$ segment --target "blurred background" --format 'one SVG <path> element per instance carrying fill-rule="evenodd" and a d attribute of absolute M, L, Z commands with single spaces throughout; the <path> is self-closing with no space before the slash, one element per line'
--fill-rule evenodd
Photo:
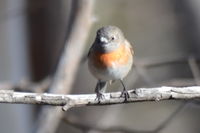
<path fill-rule="evenodd" d="M 129 89 L 144 87 L 156 87 L 164 85 L 177 86 L 184 86 L 199 85 L 200 75 L 198 62 L 200 59 L 200 1 L 198 0 L 108 0 L 96 0 L 94 7 L 95 22 L 92 27 L 85 49 L 84 58 L 93 42 L 98 28 L 107 25 L 114 25 L 120 27 L 128 40 L 132 43 L 135 53 L 135 62 L 133 70 L 124 81 Z M 60 56 L 63 50 L 67 29 L 70 7 L 68 0 L 1 0 L 0 3 L 0 78 L 1 82 L 18 83 L 24 79 L 36 82 L 40 81 L 54 72 Z M 181 133 L 199 133 L 200 111 L 200 107 L 198 101 L 184 102 L 186 101 L 164 101 L 160 102 L 147 102 L 106 106 L 73 108 L 66 113 L 67 118 L 72 118 L 73 122 L 65 121 L 61 121 L 56 133 L 62 133 L 66 132 L 77 133 L 85 132 L 92 133 L 108 133 L 112 132 L 137 133 L 159 132 L 166 133 L 172 132 Z M 33 127 L 39 108 L 35 106 L 27 105 L 10 105 L 0 104 L 0 132 L 5 133 L 29 133 Z M 92 76 L 88 70 L 87 65 L 87 61 L 82 61 L 77 74 L 72 93 L 77 94 L 93 93 L 97 81 Z M 123 89 L 118 82 L 108 87 L 108 91 L 117 91 Z"/>

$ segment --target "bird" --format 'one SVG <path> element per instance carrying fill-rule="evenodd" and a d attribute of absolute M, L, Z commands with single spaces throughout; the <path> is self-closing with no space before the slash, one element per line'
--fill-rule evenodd
<path fill-rule="evenodd" d="M 102 27 L 96 31 L 96 37 L 92 45 L 89 50 L 88 55 L 88 66 L 89 70 L 94 77 L 98 80 L 95 88 L 96 98 L 99 102 L 104 98 L 103 94 L 106 90 L 108 83 L 111 83 L 115 81 L 120 81 L 123 87 L 123 89 L 121 93 L 121 97 L 124 97 L 126 102 L 129 97 L 130 97 L 123 81 L 123 80 L 128 74 L 132 68 L 133 62 L 133 57 L 134 53 L 132 45 L 130 43 L 125 37 L 122 31 L 118 27 L 110 25 Z"/>

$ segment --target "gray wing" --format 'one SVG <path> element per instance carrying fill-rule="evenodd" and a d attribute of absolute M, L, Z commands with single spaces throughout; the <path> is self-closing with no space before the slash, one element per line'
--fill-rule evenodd
<path fill-rule="evenodd" d="M 94 43 L 93 43 L 89 50 L 89 52 L 88 52 L 87 56 L 88 58 L 93 50 L 94 44 Z"/>
<path fill-rule="evenodd" d="M 132 55 L 134 55 L 134 52 L 133 47 L 128 40 L 125 40 L 125 45 L 129 48 L 130 48 Z"/>

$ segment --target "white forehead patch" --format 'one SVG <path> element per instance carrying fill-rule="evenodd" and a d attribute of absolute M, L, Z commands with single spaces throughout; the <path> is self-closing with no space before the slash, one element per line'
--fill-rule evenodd
<path fill-rule="evenodd" d="M 108 43 L 108 39 L 104 37 L 100 37 L 100 41 L 106 43 Z"/>

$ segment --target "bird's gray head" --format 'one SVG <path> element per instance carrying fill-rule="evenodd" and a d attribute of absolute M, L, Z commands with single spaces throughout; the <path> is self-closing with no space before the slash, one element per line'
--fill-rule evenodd
<path fill-rule="evenodd" d="M 95 43 L 96 44 L 97 44 L 99 48 L 104 50 L 105 51 L 111 51 L 117 49 L 124 40 L 124 36 L 122 32 L 118 27 L 114 26 L 107 26 L 100 28 L 97 32 Z"/>

